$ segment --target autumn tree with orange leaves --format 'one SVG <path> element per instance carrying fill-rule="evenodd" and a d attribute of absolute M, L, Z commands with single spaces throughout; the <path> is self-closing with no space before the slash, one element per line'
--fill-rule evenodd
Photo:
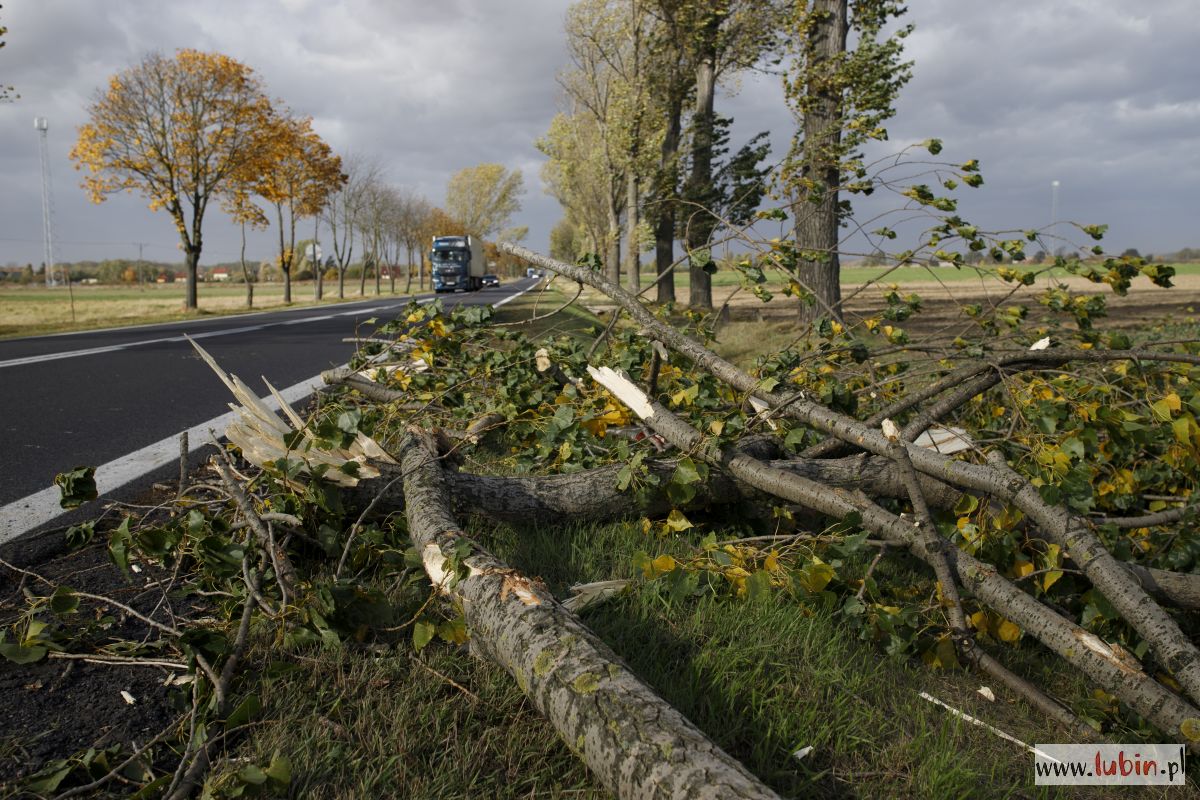
<path fill-rule="evenodd" d="M 247 66 L 225 55 L 180 49 L 173 58 L 156 53 L 110 79 L 107 89 L 98 93 L 88 110 L 88 121 L 80 127 L 78 140 L 70 155 L 78 168 L 87 172 L 82 183 L 94 202 L 102 202 L 108 195 L 126 190 L 148 197 L 151 210 L 167 210 L 180 236 L 187 274 L 186 308 L 197 308 L 197 268 L 202 250 L 202 223 L 209 204 L 231 178 L 261 156 L 263 141 L 261 123 L 270 115 L 270 103 L 255 72 Z"/>
<path fill-rule="evenodd" d="M 279 251 L 278 262 L 284 277 L 284 303 L 291 303 L 291 273 L 295 260 L 295 230 L 298 219 L 317 216 L 347 180 L 341 160 L 313 129 L 311 118 L 299 118 L 283 112 L 270 114 L 260 127 L 264 142 L 260 162 L 254 164 L 249 190 L 268 204 L 274 211 L 278 229 Z"/>

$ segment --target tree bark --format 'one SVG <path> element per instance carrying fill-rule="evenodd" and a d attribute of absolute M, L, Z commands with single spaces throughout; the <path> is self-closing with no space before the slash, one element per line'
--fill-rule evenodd
<path fill-rule="evenodd" d="M 711 194 L 714 122 L 714 101 L 716 81 L 716 39 L 723 18 L 714 12 L 703 30 L 704 43 L 695 71 L 696 99 L 692 121 L 691 173 L 689 177 L 690 194 L 696 202 Z M 711 209 L 691 206 L 686 209 L 686 223 L 684 227 L 687 247 L 690 256 L 708 248 L 713 228 L 713 213 Z M 690 278 L 689 307 L 706 310 L 713 308 L 711 273 L 691 262 L 689 266 Z"/>
<path fill-rule="evenodd" d="M 801 178 L 806 187 L 794 201 L 792 207 L 796 230 L 796 246 L 801 251 L 798 263 L 798 279 L 816 298 L 815 304 L 800 303 L 800 322 L 806 325 L 823 316 L 842 320 L 840 285 L 838 187 L 840 183 L 840 144 L 843 107 L 840 86 L 833 78 L 839 68 L 838 61 L 846 49 L 848 25 L 847 0 L 813 0 L 812 24 L 806 49 L 809 60 L 803 128 Z"/>
<path fill-rule="evenodd" d="M 611 650 L 556 601 L 543 586 L 511 569 L 465 537 L 450 513 L 446 481 L 428 435 L 411 434 L 400 449 L 409 533 L 434 584 L 460 599 L 474 649 L 505 668 L 539 710 L 605 786 L 622 798 L 773 798 L 777 796 L 717 746 L 628 669 Z M 459 573 L 449 567 L 446 556 L 465 544 L 470 548 Z"/>
<path fill-rule="evenodd" d="M 658 180 L 654 200 L 656 273 L 658 277 L 657 288 L 657 303 L 675 303 L 675 283 L 672 268 L 674 264 L 674 251 L 673 246 L 675 237 L 678 171 L 677 161 L 681 132 L 683 98 L 679 92 L 672 92 L 669 102 L 667 124 L 661 148 L 661 157 Z"/>

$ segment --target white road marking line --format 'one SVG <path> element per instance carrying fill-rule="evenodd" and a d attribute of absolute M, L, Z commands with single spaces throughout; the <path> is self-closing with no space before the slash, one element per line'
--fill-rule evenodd
<path fill-rule="evenodd" d="M 178 435 L 174 435 L 96 468 L 95 479 L 100 497 L 154 470 L 178 461 Z M 13 539 L 65 513 L 59 504 L 60 492 L 58 487 L 53 486 L 0 507 L 0 544 Z M 224 429 L 235 417 L 231 411 L 188 429 L 188 439 L 193 452 L 210 443 L 209 429 L 213 430 L 219 437 L 224 435 Z M 284 400 L 290 404 L 305 398 L 323 383 L 319 374 L 280 391 Z M 272 396 L 263 400 L 270 408 L 277 409 L 279 405 Z"/>
<path fill-rule="evenodd" d="M 506 298 L 496 303 L 492 304 L 493 308 L 497 308 L 519 297 L 528 292 L 537 286 L 538 282 L 535 283 L 521 291 Z"/>

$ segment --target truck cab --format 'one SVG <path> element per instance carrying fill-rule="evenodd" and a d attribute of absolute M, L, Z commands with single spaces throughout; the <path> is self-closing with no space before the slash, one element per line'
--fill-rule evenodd
<path fill-rule="evenodd" d="M 481 280 L 486 269 L 481 243 L 470 235 L 433 237 L 430 255 L 433 283 L 435 293 L 462 291 L 478 291 L 481 287 Z"/>

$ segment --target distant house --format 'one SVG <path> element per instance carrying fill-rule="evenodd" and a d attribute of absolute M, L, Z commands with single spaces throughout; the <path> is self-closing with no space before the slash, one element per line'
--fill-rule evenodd
<path fill-rule="evenodd" d="M 216 282 L 227 281 L 230 279 L 230 274 L 228 268 L 224 267 L 217 267 L 209 272 L 209 280 L 216 281 Z"/>

